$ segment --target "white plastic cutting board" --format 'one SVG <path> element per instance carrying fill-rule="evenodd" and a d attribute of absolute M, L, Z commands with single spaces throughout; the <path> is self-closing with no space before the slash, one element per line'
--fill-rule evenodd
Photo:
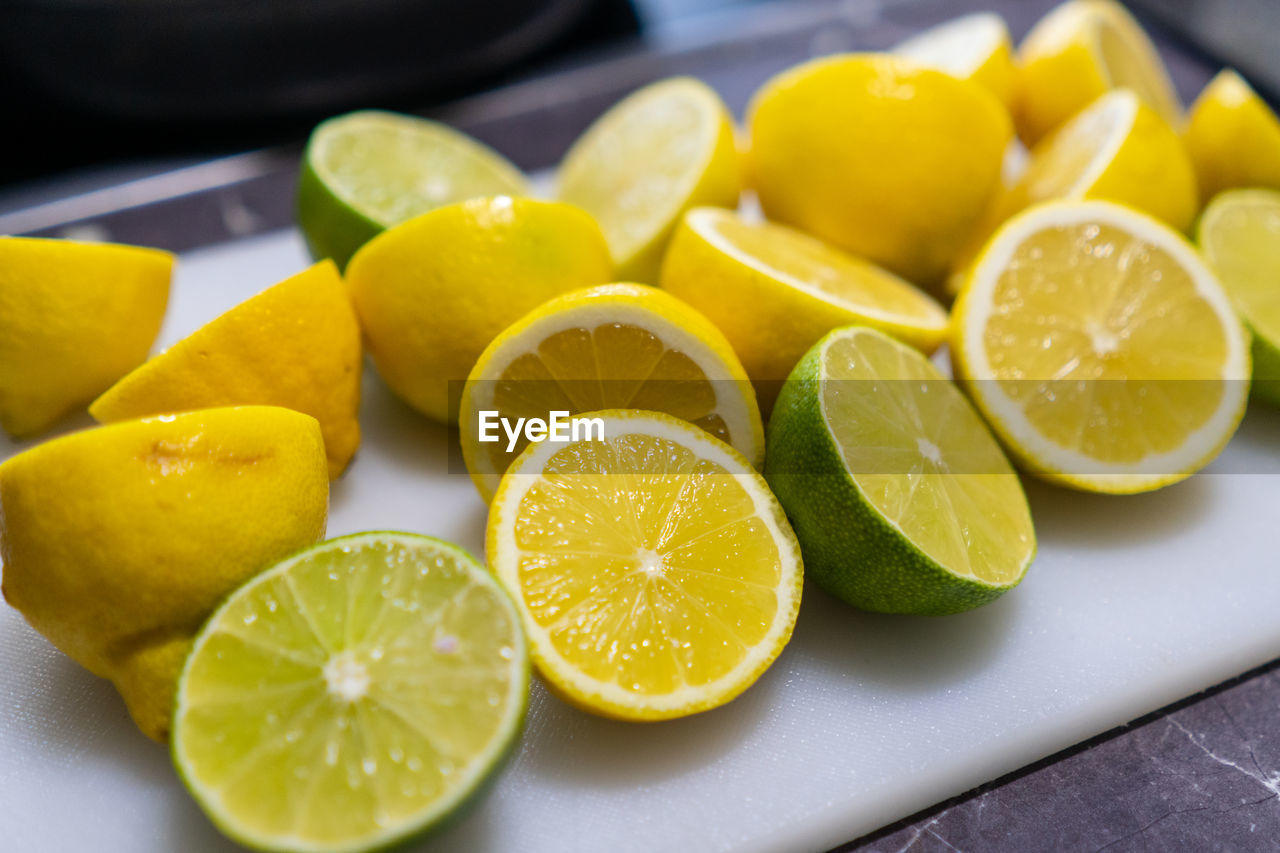
<path fill-rule="evenodd" d="M 481 806 L 446 834 L 410 849 L 428 851 L 813 851 L 837 845 L 1280 655 L 1280 415 L 1252 411 L 1215 470 L 1271 472 L 1210 474 L 1147 496 L 1106 499 L 1028 483 L 1041 554 L 1021 588 L 977 612 L 938 619 L 880 617 L 854 612 L 809 586 L 793 642 L 758 684 L 726 708 L 681 721 L 644 725 L 610 722 L 568 708 L 536 685 L 522 744 Z M 59 655 L 5 604 L 0 609 L 0 850 L 185 852 L 232 849 L 200 814 L 171 770 L 166 751 L 136 732 L 112 688 Z M 464 474 L 449 474 L 449 435 L 395 401 L 371 372 L 364 387 L 362 451 L 333 492 L 329 534 L 397 528 L 442 536 L 480 553 L 485 510 Z M 161 344 L 168 345 L 229 306 L 307 265 L 302 245 L 294 232 L 280 232 L 183 256 Z M 16 450 L 0 437 L 0 458 Z"/>

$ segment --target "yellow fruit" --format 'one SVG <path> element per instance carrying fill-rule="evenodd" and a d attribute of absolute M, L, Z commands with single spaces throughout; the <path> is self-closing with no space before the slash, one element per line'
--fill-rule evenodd
<path fill-rule="evenodd" d="M 572 414 L 618 408 L 657 410 L 686 420 L 737 448 L 755 467 L 763 463 L 764 443 L 763 426 L 749 379 L 725 337 L 705 318 L 671 295 L 644 285 L 614 284 L 577 291 L 549 301 L 513 324 L 493 341 L 477 361 L 464 392 L 459 424 L 464 458 L 479 492 L 490 501 L 504 471 L 529 442 L 522 437 L 512 443 L 499 426 L 489 428 L 494 441 L 480 442 L 480 417 L 486 410 L 511 421 L 518 418 L 547 418 L 552 411 Z"/>
<path fill-rule="evenodd" d="M 770 219 L 789 224 L 879 264 L 918 284 L 932 284 L 943 274 L 998 185 L 1004 151 L 1011 137 L 1010 118 L 994 97 L 981 86 L 889 55 L 853 54 L 810 61 L 773 77 L 755 96 L 748 117 L 751 135 L 750 173 L 763 210 Z"/>
<path fill-rule="evenodd" d="M 802 569 L 799 549 L 785 515 L 760 475 L 735 450 L 692 425 L 663 414 L 633 410 L 599 412 L 605 438 L 565 443 L 545 441 L 529 446 L 503 478 L 489 516 L 485 549 L 491 569 L 517 602 L 535 664 L 554 692 L 584 710 L 627 721 L 677 718 L 725 704 L 752 684 L 776 658 L 791 635 L 801 597 Z"/>
<path fill-rule="evenodd" d="M 1201 197 L 1206 203 L 1221 191 L 1234 188 L 1280 188 L 1280 119 L 1239 74 L 1230 69 L 1224 69 L 1205 88 L 1192 106 L 1185 133 L 1185 140 L 1200 183 Z"/>
<path fill-rule="evenodd" d="M 767 223 L 751 224 L 732 212 L 703 207 L 687 213 L 674 238 L 663 267 L 662 286 L 704 313 L 729 339 L 766 405 L 771 403 L 779 384 L 814 343 L 834 328 L 857 323 L 873 326 L 928 352 L 936 348 L 947 334 L 948 314 L 932 298 L 890 273 L 785 226 Z"/>
<path fill-rule="evenodd" d="M 597 218 L 611 247 L 620 278 L 655 284 L 662 253 L 683 210 L 699 205 L 736 207 L 742 184 L 731 116 L 718 95 L 706 85 L 692 78 L 674 78 L 649 85 L 623 100 L 598 119 L 570 149 L 558 173 L 558 194 L 561 199 L 579 205 Z"/>
<path fill-rule="evenodd" d="M 122 245 L 81 243 L 49 239 L 0 237 L 0 428 L 19 438 L 38 434 L 89 401 L 145 359 L 159 329 L 167 303 L 174 256 L 164 251 Z"/>
<path fill-rule="evenodd" d="M 902 42 L 893 48 L 893 53 L 923 65 L 984 86 L 1010 111 L 1014 107 L 1017 79 L 1011 39 L 1006 23 L 999 15 L 991 12 L 981 12 L 962 16 L 934 27 Z"/>
<path fill-rule="evenodd" d="M 0 554 L 4 561 L 3 592 L 7 601 L 58 648 L 93 673 L 114 681 L 140 730 L 156 740 L 167 738 L 175 682 L 194 633 L 220 600 L 250 576 L 324 535 L 329 485 L 319 425 L 312 417 L 274 406 L 213 409 L 120 423 L 68 435 L 35 447 L 0 464 Z"/>
<path fill-rule="evenodd" d="M 1061 202 L 1034 207 L 1008 221 L 987 244 L 953 310 L 953 364 L 977 406 L 1012 453 L 1030 470 L 1053 481 L 1089 491 L 1124 493 L 1150 490 L 1181 480 L 1208 464 L 1232 436 L 1244 412 L 1250 376 L 1249 339 L 1218 280 L 1186 239 L 1159 221 L 1111 202 Z"/>
<path fill-rule="evenodd" d="M 1181 126 L 1182 108 L 1160 56 L 1140 25 L 1120 4 L 1109 0 L 1067 0 L 1041 19 L 1028 34 L 1018 50 L 1021 63 L 1021 93 L 1017 118 L 1020 137 L 1030 146 L 1107 91 L 1122 87 L 1131 89 L 1172 126 Z"/>
<path fill-rule="evenodd" d="M 152 415 L 224 406 L 249 405 L 283 406 L 316 417 L 322 429 L 331 478 L 341 474 L 359 445 L 360 435 L 357 414 L 360 391 L 360 331 L 347 292 L 332 262 L 326 260 L 268 289 L 223 314 L 125 376 L 90 406 L 92 416 L 104 423 Z"/>
<path fill-rule="evenodd" d="M 355 254 L 345 275 L 370 355 L 386 384 L 414 408 L 439 422 L 454 423 L 463 385 L 478 356 L 495 336 L 513 322 L 554 295 L 612 280 L 612 265 L 608 247 L 598 225 L 583 210 L 567 204 L 501 196 L 441 207 L 381 233 Z"/>

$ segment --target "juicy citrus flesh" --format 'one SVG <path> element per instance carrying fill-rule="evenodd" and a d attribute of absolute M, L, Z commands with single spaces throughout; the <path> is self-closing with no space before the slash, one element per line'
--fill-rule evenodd
<path fill-rule="evenodd" d="M 1113 159 L 1135 121 L 1139 103 L 1132 93 L 1121 91 L 1103 96 L 1034 150 L 1020 181 L 1027 203 L 1074 195 L 1080 195 L 1088 191 Z"/>
<path fill-rule="evenodd" d="M 1144 101 L 1171 120 L 1178 119 L 1181 111 L 1166 72 L 1149 40 L 1134 21 L 1123 10 L 1107 9 L 1106 13 L 1100 15 L 1096 31 L 1097 45 L 1104 67 L 1113 86 L 1131 89 Z"/>
<path fill-rule="evenodd" d="M 178 769 L 209 816 L 239 841 L 274 849 L 319 850 L 367 849 L 417 831 L 457 806 L 488 774 L 518 732 L 527 699 L 527 652 L 511 601 L 479 564 L 454 546 L 412 534 L 372 533 L 331 540 L 288 559 L 242 587 L 211 618 L 197 638 L 180 683 L 172 749 Z"/>
<path fill-rule="evenodd" d="M 784 516 L 762 480 L 738 453 L 687 424 L 654 412 L 605 412 L 605 440 L 531 446 L 506 475 L 490 518 L 487 548 L 495 571 L 517 600 L 529 633 L 535 662 L 554 687 L 587 710 L 628 719 L 658 719 L 681 716 L 725 703 L 751 684 L 774 659 L 790 635 L 800 601 L 801 570 L 798 550 Z"/>
<path fill-rule="evenodd" d="M 527 186 L 521 172 L 495 152 L 452 128 L 426 119 L 376 111 L 362 111 L 323 124 L 307 149 L 312 167 L 338 198 L 386 228 L 443 205 L 481 196 L 526 194 Z"/>
<path fill-rule="evenodd" d="M 953 573 L 994 585 L 1009 585 L 1021 580 L 1034 550 L 1034 535 L 1021 486 L 995 440 L 961 393 L 925 358 L 870 330 L 858 329 L 834 336 L 825 347 L 820 395 L 825 421 L 842 454 L 845 466 L 862 494 L 884 518 L 936 563 Z"/>

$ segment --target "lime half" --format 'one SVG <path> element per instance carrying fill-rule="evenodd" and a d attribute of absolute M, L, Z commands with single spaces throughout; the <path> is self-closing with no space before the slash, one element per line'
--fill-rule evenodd
<path fill-rule="evenodd" d="M 527 184 L 520 170 L 487 146 L 443 124 L 411 116 L 379 111 L 358 111 L 327 120 L 314 129 L 304 153 L 299 182 L 297 205 L 298 221 L 314 259 L 332 258 L 342 269 L 360 246 L 387 228 L 444 205 L 477 197 L 499 195 L 527 195 Z"/>
<path fill-rule="evenodd" d="M 242 586 L 213 614 L 196 638 L 178 685 L 171 751 L 178 771 L 207 815 L 235 841 L 260 849 L 298 851 L 353 851 L 382 846 L 430 828 L 457 810 L 494 770 L 519 735 L 527 705 L 529 669 L 526 645 L 513 604 L 485 568 L 455 546 L 422 535 L 378 532 L 330 540 L 287 559 Z"/>
<path fill-rule="evenodd" d="M 835 330 L 816 344 L 797 365 L 780 394 L 768 428 L 765 475 L 792 522 L 804 556 L 806 572 L 830 592 L 861 609 L 892 613 L 941 614 L 963 611 L 998 598 L 1021 581 L 1035 554 L 1035 538 L 1028 506 L 1019 481 L 992 435 L 962 393 L 918 352 L 870 328 L 857 326 Z"/>

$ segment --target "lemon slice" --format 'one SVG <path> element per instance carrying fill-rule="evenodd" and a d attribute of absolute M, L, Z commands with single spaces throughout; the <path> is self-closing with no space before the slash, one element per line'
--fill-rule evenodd
<path fill-rule="evenodd" d="M 473 797 L 518 739 L 527 705 L 529 664 L 518 616 L 508 596 L 481 565 L 455 546 L 420 535 L 377 531 L 327 541 L 280 562 L 234 592 L 198 633 L 179 682 L 171 747 L 174 765 L 198 803 L 220 828 L 238 842 L 259 849 L 298 851 L 358 851 L 379 848 L 439 825 Z"/>
<path fill-rule="evenodd" d="M 460 421 L 463 454 L 475 484 L 485 499 L 490 500 L 504 471 L 529 442 L 523 435 L 511 443 L 497 426 L 489 433 L 495 441 L 480 441 L 481 416 L 485 411 L 509 421 L 519 418 L 546 418 L 554 411 L 572 414 L 614 408 L 638 408 L 661 411 L 687 420 L 737 448 L 754 466 L 763 463 L 764 441 L 761 419 L 749 378 L 723 335 L 705 318 L 674 297 L 645 285 L 615 284 L 578 291 L 550 301 L 507 328 L 480 356 L 464 390 Z"/>
<path fill-rule="evenodd" d="M 1109 0 L 1067 0 L 1041 19 L 1028 34 L 1019 48 L 1022 92 L 1018 117 L 1019 134 L 1030 146 L 1109 89 L 1130 88 L 1172 126 L 1181 126 L 1182 108 L 1165 66 L 1151 41 L 1136 20 L 1120 4 Z"/>
<path fill-rule="evenodd" d="M 1010 110 L 1014 105 L 1016 75 L 1011 38 L 1004 19 L 991 11 L 965 15 L 941 24 L 903 41 L 892 49 L 895 54 L 963 79 L 971 80 L 985 86 Z"/>
<path fill-rule="evenodd" d="M 890 613 L 945 614 L 970 609 L 999 597 L 1021 582 L 1035 554 L 1035 538 L 1028 506 L 1018 479 L 989 431 L 960 391 L 921 354 L 872 329 L 854 326 L 834 331 L 811 349 L 788 379 L 770 421 L 766 477 L 793 523 L 804 553 L 807 573 L 833 594 L 860 608 Z"/>
<path fill-rule="evenodd" d="M 653 284 L 664 248 L 683 210 L 698 205 L 737 207 L 741 181 L 731 116 L 718 95 L 706 85 L 692 78 L 675 78 L 654 83 L 630 95 L 603 115 L 573 144 L 559 170 L 557 191 L 560 198 L 578 205 L 594 215 L 608 240 L 620 278 Z"/>
<path fill-rule="evenodd" d="M 948 313 L 924 292 L 876 265 L 838 250 L 791 228 L 769 223 L 748 223 L 733 212 L 703 207 L 689 212 L 674 236 L 662 272 L 662 286 L 700 310 L 723 331 L 742 360 L 749 376 L 760 384 L 761 399 L 771 403 L 776 387 L 813 343 L 834 328 L 856 322 L 877 327 L 921 349 L 933 351 L 947 334 Z"/>
<path fill-rule="evenodd" d="M 1266 187 L 1280 189 L 1280 118 L 1237 72 L 1225 68 L 1205 88 L 1192 106 L 1185 134 L 1186 145 L 1194 162 L 1203 199 L 1207 201 L 1221 191 L 1230 188 Z"/>
<path fill-rule="evenodd" d="M 801 595 L 802 571 L 799 549 L 784 514 L 762 478 L 738 452 L 686 422 L 652 411 L 599 412 L 605 439 L 532 444 L 511 467 L 493 501 L 485 546 L 492 570 L 517 601 L 536 666 L 555 691 L 575 705 L 606 716 L 632 720 L 672 719 L 725 704 L 752 684 L 776 658 L 792 633 Z"/>
<path fill-rule="evenodd" d="M 1259 398 L 1280 407 L 1280 192 L 1257 189 L 1228 191 L 1219 195 L 1204 212 L 1199 225 L 1199 245 L 1253 334 L 1253 393 Z"/>
<path fill-rule="evenodd" d="M 1150 490 L 1183 479 L 1208 463 L 1230 439 L 1245 409 L 1250 365 L 1247 336 L 1217 278 L 1183 237 L 1155 219 L 1110 202 L 1054 202 L 1030 209 L 1004 224 L 984 250 L 953 312 L 955 367 L 968 385 L 975 403 L 1022 464 L 1051 480 L 1090 491 L 1121 493 Z"/>

